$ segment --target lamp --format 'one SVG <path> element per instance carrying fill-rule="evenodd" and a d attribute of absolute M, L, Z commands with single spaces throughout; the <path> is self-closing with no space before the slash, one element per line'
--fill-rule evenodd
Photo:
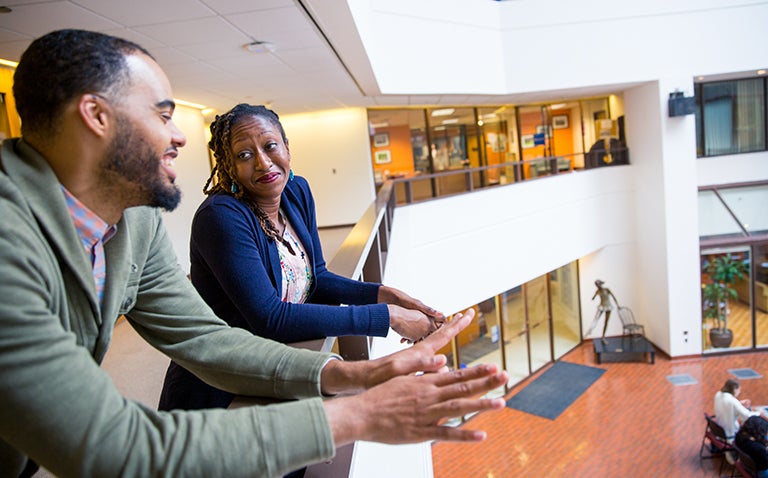
<path fill-rule="evenodd" d="M 684 92 L 676 91 L 669 94 L 668 105 L 668 116 L 673 117 L 689 115 L 695 113 L 695 97 L 685 97 L 683 93 Z"/>

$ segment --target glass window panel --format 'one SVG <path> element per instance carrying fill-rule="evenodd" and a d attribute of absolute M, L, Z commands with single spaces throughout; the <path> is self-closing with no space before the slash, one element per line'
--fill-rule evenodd
<path fill-rule="evenodd" d="M 496 364 L 501 370 L 502 366 L 500 331 L 500 319 L 493 297 L 475 306 L 476 316 L 472 323 L 457 336 L 458 346 L 458 355 L 460 368 L 470 367 L 481 364 Z M 493 398 L 503 396 L 506 389 L 502 386 L 488 392 L 484 396 Z"/>
<path fill-rule="evenodd" d="M 718 189 L 723 200 L 750 234 L 768 234 L 768 214 L 766 214 L 766 205 L 768 205 L 768 186 L 752 186 L 738 188 Z"/>
<path fill-rule="evenodd" d="M 710 190 L 706 190 L 698 192 L 699 221 L 699 235 L 702 239 L 735 237 L 744 236 L 743 232 L 737 223 L 714 192 Z"/>
<path fill-rule="evenodd" d="M 576 261 L 551 272 L 550 288 L 553 323 L 554 359 L 557 360 L 580 343 L 580 318 L 578 280 Z"/>
<path fill-rule="evenodd" d="M 702 318 L 702 329 L 703 351 L 708 352 L 721 351 L 725 349 L 746 348 L 752 347 L 753 342 L 750 289 L 750 251 L 748 247 L 740 247 L 703 250 L 701 254 Z M 731 274 L 733 281 L 724 281 L 725 274 L 721 275 L 718 271 L 741 267 L 742 278 L 737 274 Z M 718 330 L 729 331 L 731 336 L 730 342 L 719 337 Z"/>
<path fill-rule="evenodd" d="M 550 321 L 547 279 L 546 275 L 535 279 L 527 283 L 525 289 L 528 317 L 528 328 L 530 332 L 530 341 L 531 369 L 535 371 L 552 361 L 552 355 L 550 337 Z"/>
<path fill-rule="evenodd" d="M 699 111 L 702 116 L 703 129 L 704 155 L 708 156 L 766 150 L 765 131 L 765 108 L 764 79 L 758 78 L 741 80 L 717 82 L 702 84 L 700 88 L 701 98 Z"/>
<path fill-rule="evenodd" d="M 528 359 L 528 340 L 525 316 L 525 310 L 521 287 L 516 287 L 502 294 L 505 312 L 503 316 L 505 359 L 505 365 L 510 377 L 509 386 L 513 385 L 525 379 L 531 372 Z"/>
<path fill-rule="evenodd" d="M 756 342 L 756 346 L 764 346 L 768 345 L 768 244 L 755 246 L 754 262 L 755 274 L 755 279 L 753 293 L 753 300 L 755 308 Z"/>
<path fill-rule="evenodd" d="M 385 110 L 368 110 L 368 118 L 372 161 L 375 181 L 378 184 L 388 179 L 400 177 L 411 177 L 415 175 L 430 171 L 430 160 L 426 140 L 424 113 L 423 109 L 387 109 Z"/>
<path fill-rule="evenodd" d="M 479 166 L 479 151 L 477 147 L 477 137 L 474 112 L 473 108 L 450 108 L 428 108 L 428 118 L 431 144 L 430 148 L 435 172 L 447 170 L 461 169 L 471 163 L 475 166 Z"/>

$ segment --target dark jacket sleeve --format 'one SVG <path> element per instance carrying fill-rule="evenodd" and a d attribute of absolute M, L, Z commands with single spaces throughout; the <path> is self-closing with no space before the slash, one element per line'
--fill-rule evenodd
<path fill-rule="evenodd" d="M 261 229 L 254 213 L 240 201 L 226 194 L 212 196 L 201 205 L 193 220 L 190 249 L 192 282 L 205 300 L 219 316 L 234 326 L 244 328 L 262 336 L 285 342 L 293 342 L 329 336 L 358 335 L 384 336 L 388 333 L 389 317 L 386 304 L 375 304 L 379 285 L 361 283 L 337 276 L 326 270 L 314 221 L 314 210 L 306 211 L 312 203 L 303 202 L 311 196 L 305 180 L 295 177 L 295 192 L 286 190 L 282 199 L 288 219 L 297 231 L 304 246 L 310 253 L 315 283 L 308 304 L 283 303 L 280 296 L 281 278 L 278 251 L 273 241 L 269 241 Z M 350 303 L 371 304 L 342 307 L 327 304 Z"/>

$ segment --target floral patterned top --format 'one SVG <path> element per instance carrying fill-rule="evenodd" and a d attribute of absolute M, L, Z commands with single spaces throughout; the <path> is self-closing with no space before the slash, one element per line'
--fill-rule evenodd
<path fill-rule="evenodd" d="M 291 247 L 296 254 L 294 255 L 281 241 L 276 241 L 282 274 L 282 302 L 303 303 L 308 299 L 312 278 L 312 274 L 308 264 L 304 248 L 300 241 L 296 238 L 296 234 L 290 223 L 283 218 L 281 210 L 281 216 L 286 223 L 286 227 L 283 234 L 283 238 Z"/>

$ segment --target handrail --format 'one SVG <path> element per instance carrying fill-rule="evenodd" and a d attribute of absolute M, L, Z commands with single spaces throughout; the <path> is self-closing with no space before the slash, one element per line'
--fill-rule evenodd
<path fill-rule="evenodd" d="M 338 251 L 327 267 L 335 273 L 356 280 L 381 283 L 383 276 L 395 203 L 393 194 L 394 186 L 391 181 L 387 181 L 378 192 L 376 199 L 368 208 L 343 242 Z M 338 338 L 338 350 L 340 355 L 347 360 L 367 360 L 370 356 L 370 338 L 363 336 L 343 336 Z"/>
<path fill-rule="evenodd" d="M 491 187 L 509 184 L 561 174 L 570 173 L 581 168 L 575 168 L 578 157 L 584 157 L 581 163 L 588 167 L 611 165 L 603 150 L 595 152 L 579 153 L 542 157 L 526 160 L 501 163 L 476 167 L 467 167 L 434 173 L 418 174 L 408 177 L 394 177 L 395 193 L 402 193 L 397 196 L 397 204 L 410 204 Z M 621 158 L 622 162 L 616 161 L 616 164 L 627 164 L 628 148 L 612 148 L 611 153 L 617 159 Z M 422 197 L 416 198 L 414 192 L 414 183 L 429 182 L 429 187 L 422 190 Z M 451 180 L 459 175 L 463 176 L 463 181 Z"/>

